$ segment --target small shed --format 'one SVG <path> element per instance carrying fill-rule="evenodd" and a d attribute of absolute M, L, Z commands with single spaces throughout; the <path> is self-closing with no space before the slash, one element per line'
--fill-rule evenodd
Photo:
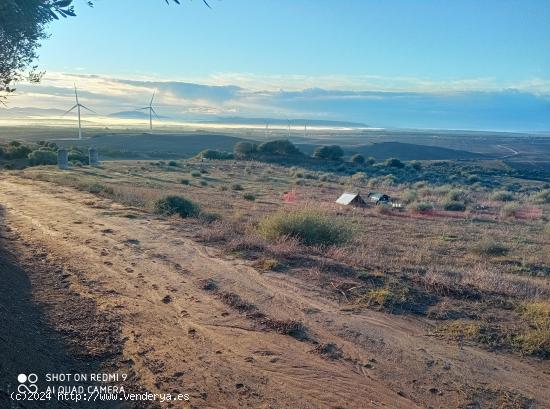
<path fill-rule="evenodd" d="M 389 203 L 390 201 L 390 197 L 386 194 L 381 193 L 377 192 L 370 192 L 368 196 L 371 202 L 373 202 L 377 204 L 380 203 Z"/>
<path fill-rule="evenodd" d="M 349 205 L 361 207 L 366 205 L 366 203 L 360 195 L 361 194 L 357 193 L 344 192 L 336 201 L 336 203 L 344 205 Z"/>

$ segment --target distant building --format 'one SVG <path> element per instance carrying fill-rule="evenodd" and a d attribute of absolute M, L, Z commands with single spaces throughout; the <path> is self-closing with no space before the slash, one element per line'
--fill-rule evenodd
<path fill-rule="evenodd" d="M 343 205 L 348 205 L 360 207 L 366 206 L 366 203 L 360 195 L 361 194 L 357 193 L 344 192 L 336 201 L 336 203 Z"/>
<path fill-rule="evenodd" d="M 386 194 L 381 193 L 377 192 L 370 192 L 368 196 L 370 201 L 375 203 L 378 204 L 386 204 L 390 202 L 390 197 Z"/>

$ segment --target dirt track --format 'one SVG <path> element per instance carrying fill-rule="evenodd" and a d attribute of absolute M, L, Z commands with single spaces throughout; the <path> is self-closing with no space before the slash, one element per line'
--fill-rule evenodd
<path fill-rule="evenodd" d="M 462 407 L 480 400 L 486 407 L 516 393 L 536 400 L 540 407 L 550 407 L 550 373 L 546 363 L 469 347 L 462 348 L 425 336 L 430 324 L 414 318 L 367 311 L 359 314 L 346 312 L 319 289 L 298 280 L 276 273 L 260 273 L 242 261 L 226 259 L 218 250 L 197 244 L 187 237 L 182 220 L 163 220 L 69 188 L 6 176 L 0 180 L 0 203 L 4 209 L 4 223 L 18 233 L 22 251 L 30 257 L 47 258 L 49 263 L 63 267 L 59 272 L 70 291 L 95 302 L 98 315 L 117 323 L 119 332 L 112 348 L 121 348 L 119 360 L 132 366 L 142 386 L 153 392 L 178 392 L 191 394 L 191 407 L 250 408 L 368 408 Z M 217 294 L 202 288 L 206 279 L 215 280 L 220 291 L 236 293 L 272 320 L 300 320 L 308 328 L 309 340 L 302 340 L 270 330 L 224 303 Z M 49 306 L 54 326 L 77 320 L 78 312 L 64 310 L 61 297 L 41 287 L 38 299 Z M 332 360 L 314 352 L 315 342 L 336 344 L 343 349 L 343 358 Z M 83 348 L 93 346 L 93 339 L 82 339 Z"/>

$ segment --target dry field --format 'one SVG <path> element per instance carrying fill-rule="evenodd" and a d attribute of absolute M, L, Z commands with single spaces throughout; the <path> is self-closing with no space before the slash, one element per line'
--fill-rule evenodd
<path fill-rule="evenodd" d="M 116 328 L 108 346 L 95 346 L 93 334 L 84 340 L 75 338 L 76 328 L 66 331 L 69 341 L 91 350 L 116 345 L 116 354 L 108 364 L 132 369 L 136 385 L 154 391 L 182 389 L 192 394 L 191 407 L 356 407 L 513 408 L 550 407 L 550 205 L 542 183 L 507 180 L 525 187 L 512 192 L 478 186 L 435 186 L 425 182 L 402 186 L 381 178 L 351 177 L 249 161 L 206 161 L 194 160 L 172 162 L 129 161 L 105 162 L 101 168 L 77 167 L 65 172 L 49 166 L 4 173 L 0 181 L 4 224 L 18 234 L 9 244 L 31 260 L 63 267 L 67 284 L 54 295 L 38 290 L 37 299 L 47 305 L 53 326 L 76 319 L 58 310 L 65 290 L 95 301 L 98 315 Z M 339 243 L 328 245 L 309 245 L 298 237 L 270 234 L 269 227 L 280 211 L 287 216 L 305 211 L 345 233 Z M 405 205 L 400 209 L 371 205 L 363 209 L 337 206 L 334 201 L 344 191 L 384 191 Z M 192 218 L 156 215 L 155 201 L 169 195 L 183 196 L 201 207 Z M 465 210 L 443 210 L 451 202 L 463 203 Z M 283 200 L 284 192 L 292 192 L 290 200 Z"/>

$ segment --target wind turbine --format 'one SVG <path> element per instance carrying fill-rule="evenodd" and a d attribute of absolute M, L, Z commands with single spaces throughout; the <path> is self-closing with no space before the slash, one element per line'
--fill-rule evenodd
<path fill-rule="evenodd" d="M 79 139 L 82 139 L 81 117 L 81 108 L 83 108 L 93 113 L 95 113 L 96 112 L 79 103 L 79 102 L 76 85 L 75 83 L 74 85 L 76 104 L 62 115 L 63 116 L 67 114 L 76 108 L 77 108 L 78 117 L 78 121 Z"/>
<path fill-rule="evenodd" d="M 149 110 L 150 130 L 151 132 L 152 130 L 152 118 L 153 112 L 157 118 L 158 119 L 160 119 L 158 115 L 154 109 L 152 105 L 156 91 L 154 91 L 152 97 L 150 101 L 150 104 L 146 107 L 140 108 L 137 110 Z"/>
<path fill-rule="evenodd" d="M 287 120 L 288 124 L 287 122 L 288 127 L 287 132 L 288 130 L 288 138 L 290 138 L 290 120 Z"/>

